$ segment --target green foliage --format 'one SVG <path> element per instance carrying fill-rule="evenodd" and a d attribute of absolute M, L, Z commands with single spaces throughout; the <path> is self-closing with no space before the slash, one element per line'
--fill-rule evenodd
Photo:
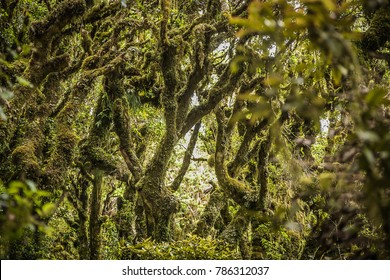
<path fill-rule="evenodd" d="M 8 242 L 17 240 L 22 237 L 26 230 L 34 231 L 38 230 L 49 234 L 52 229 L 45 224 L 44 220 L 52 215 L 55 209 L 55 205 L 50 202 L 46 202 L 50 194 L 44 191 L 38 190 L 34 182 L 27 180 L 25 181 L 12 181 L 6 187 L 0 182 L 1 193 L 0 198 L 0 202 L 1 212 L 0 217 L 2 242 L 1 246 L 7 246 Z"/>
<path fill-rule="evenodd" d="M 289 230 L 285 227 L 275 227 L 271 222 L 267 222 L 260 225 L 255 229 L 253 234 L 257 235 L 257 238 L 261 238 L 261 244 L 255 244 L 253 245 L 261 247 L 260 255 L 262 259 L 281 260 L 296 259 L 300 259 L 304 245 L 304 241 L 303 236 L 298 233 L 297 231 Z"/>
<path fill-rule="evenodd" d="M 225 243 L 216 239 L 208 238 L 201 238 L 195 235 L 189 235 L 188 237 L 182 240 L 168 243 L 157 243 L 149 239 L 135 245 L 128 245 L 122 248 L 122 259 L 171 260 L 216 260 L 238 259 L 239 255 L 232 247 Z"/>

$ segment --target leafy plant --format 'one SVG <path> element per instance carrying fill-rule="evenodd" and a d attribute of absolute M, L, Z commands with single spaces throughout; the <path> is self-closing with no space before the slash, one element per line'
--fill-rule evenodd
<path fill-rule="evenodd" d="M 0 216 L 1 229 L 0 233 L 1 237 L 2 254 L 4 254 L 4 249 L 8 246 L 10 241 L 15 241 L 22 237 L 25 231 L 40 231 L 49 234 L 51 229 L 46 225 L 45 220 L 52 215 L 55 209 L 55 204 L 46 201 L 50 196 L 49 192 L 42 191 L 37 189 L 35 183 L 29 180 L 24 181 L 11 181 L 6 187 L 0 182 L 1 191 L 0 198 L 0 207 L 1 211 Z"/>

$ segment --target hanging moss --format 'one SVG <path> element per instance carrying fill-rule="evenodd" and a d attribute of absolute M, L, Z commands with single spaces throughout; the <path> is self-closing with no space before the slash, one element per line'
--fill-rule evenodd
<path fill-rule="evenodd" d="M 120 145 L 120 151 L 124 159 L 127 166 L 132 173 L 134 177 L 135 181 L 139 181 L 141 175 L 142 169 L 141 165 L 138 158 L 135 153 L 132 146 L 132 141 L 130 135 L 130 127 L 128 112 L 128 105 L 126 100 L 122 98 L 116 98 L 112 107 L 114 127 L 116 133 L 119 139 Z M 115 95 L 111 94 L 117 92 L 113 89 L 116 89 L 112 83 L 108 83 L 106 88 L 108 91 L 109 95 L 113 96 L 112 98 L 115 98 Z"/>
<path fill-rule="evenodd" d="M 82 162 L 90 162 L 93 168 L 112 172 L 117 169 L 117 165 L 112 155 L 110 155 L 107 149 L 107 138 L 112 121 L 111 111 L 108 105 L 108 101 L 106 96 L 104 92 L 102 92 L 98 101 L 96 108 L 95 107 L 94 119 L 92 123 L 88 137 L 81 142 L 84 142 L 80 145 L 81 159 Z"/>

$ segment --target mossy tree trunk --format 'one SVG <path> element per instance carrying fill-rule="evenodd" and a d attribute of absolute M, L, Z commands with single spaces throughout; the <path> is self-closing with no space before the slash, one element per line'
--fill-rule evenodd
<path fill-rule="evenodd" d="M 222 219 L 221 216 L 221 212 L 228 203 L 228 199 L 224 193 L 221 190 L 217 189 L 211 193 L 210 198 L 204 210 L 196 227 L 195 234 L 196 234 L 202 237 L 206 237 L 210 235 L 213 229 L 216 228 L 216 223 L 218 219 Z"/>
<path fill-rule="evenodd" d="M 75 186 L 81 189 L 79 191 L 80 196 L 78 200 L 80 202 L 77 207 L 78 213 L 79 224 L 78 231 L 79 243 L 78 250 L 80 259 L 84 260 L 89 259 L 90 253 L 89 248 L 88 229 L 87 225 L 88 219 L 87 211 L 88 213 L 89 207 L 88 203 L 89 201 L 87 192 L 89 183 L 86 179 L 82 178 L 79 181 L 79 186 Z"/>
<path fill-rule="evenodd" d="M 101 258 L 100 252 L 101 246 L 101 233 L 102 219 L 101 215 L 102 205 L 102 199 L 103 177 L 103 171 L 96 169 L 93 173 L 93 182 L 91 198 L 91 207 L 90 205 L 91 212 L 89 222 L 89 234 L 90 242 L 89 240 L 90 248 L 90 259 L 97 260 Z"/>
<path fill-rule="evenodd" d="M 135 238 L 152 237 L 159 241 L 170 240 L 174 215 L 179 209 L 179 203 L 173 192 L 178 190 L 189 165 L 202 118 L 210 113 L 225 97 L 234 95 L 244 74 L 244 67 L 231 73 L 231 61 L 243 54 L 244 40 L 237 46 L 233 37 L 234 31 L 228 24 L 229 9 L 225 6 L 222 10 L 220 1 L 211 0 L 201 7 L 204 13 L 182 4 L 190 13 L 181 15 L 187 22 L 178 24 L 172 16 L 176 11 L 172 10 L 170 1 L 160 1 L 161 24 L 156 25 L 153 17 L 148 16 L 144 23 L 126 9 L 122 9 L 120 1 L 103 2 L 76 0 L 66 0 L 52 7 L 48 5 L 47 15 L 29 25 L 31 43 L 34 47 L 21 77 L 29 82 L 25 85 L 15 85 L 15 98 L 11 101 L 8 121 L 0 123 L 1 144 L 1 169 L 7 169 L 6 175 L 1 174 L 1 179 L 7 182 L 12 179 L 32 179 L 42 188 L 55 194 L 52 199 L 56 200 L 59 193 L 71 192 L 68 197 L 78 214 L 79 253 L 81 258 L 99 258 L 102 204 L 102 193 L 106 176 L 114 176 L 118 181 L 126 183 L 128 195 L 124 195 L 125 203 L 131 203 L 120 210 L 136 213 L 137 217 L 125 221 L 132 223 L 129 228 L 138 228 Z M 136 150 L 137 145 L 132 138 L 132 125 L 128 101 L 129 90 L 124 85 L 132 89 L 138 97 L 141 91 L 151 91 L 156 94 L 157 104 L 163 111 L 164 130 L 163 135 L 148 164 L 144 164 Z M 177 144 L 194 127 L 188 152 L 183 160 L 183 166 L 172 186 L 165 186 L 169 161 Z M 113 128 L 120 146 L 112 154 L 121 156 L 121 160 L 115 160 L 108 154 L 107 137 Z M 216 57 L 214 53 L 224 42 L 231 45 L 222 63 L 215 63 Z M 77 127 L 79 118 L 84 118 L 91 127 L 87 132 Z M 248 2 L 231 11 L 233 17 L 244 13 Z M 227 205 L 224 201 L 215 205 L 218 211 L 226 210 Z M 112 118 L 99 120 L 97 116 L 108 111 Z M 97 98 L 102 86 L 107 94 L 105 98 Z M 128 172 L 123 172 L 118 162 L 126 164 Z M 90 106 L 95 109 L 95 117 L 91 120 Z M 71 189 L 71 178 L 79 185 Z M 215 216 L 207 218 L 211 224 L 215 224 Z M 124 233 L 123 238 L 132 239 L 133 235 Z M 210 84 L 210 76 L 218 77 Z M 144 14 L 143 7 L 135 6 Z M 145 1 L 151 7 L 156 4 Z M 97 105 L 90 105 L 97 100 Z M 80 130 L 85 133 L 80 137 Z"/>

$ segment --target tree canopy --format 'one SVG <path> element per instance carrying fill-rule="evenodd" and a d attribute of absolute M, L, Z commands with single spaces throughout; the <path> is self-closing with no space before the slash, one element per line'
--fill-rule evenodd
<path fill-rule="evenodd" d="M 388 259 L 390 255 L 390 51 L 390 2 L 386 0 L 122 0 L 7 0 L 0 3 L 0 213 L 1 258 L 7 259 Z"/>

